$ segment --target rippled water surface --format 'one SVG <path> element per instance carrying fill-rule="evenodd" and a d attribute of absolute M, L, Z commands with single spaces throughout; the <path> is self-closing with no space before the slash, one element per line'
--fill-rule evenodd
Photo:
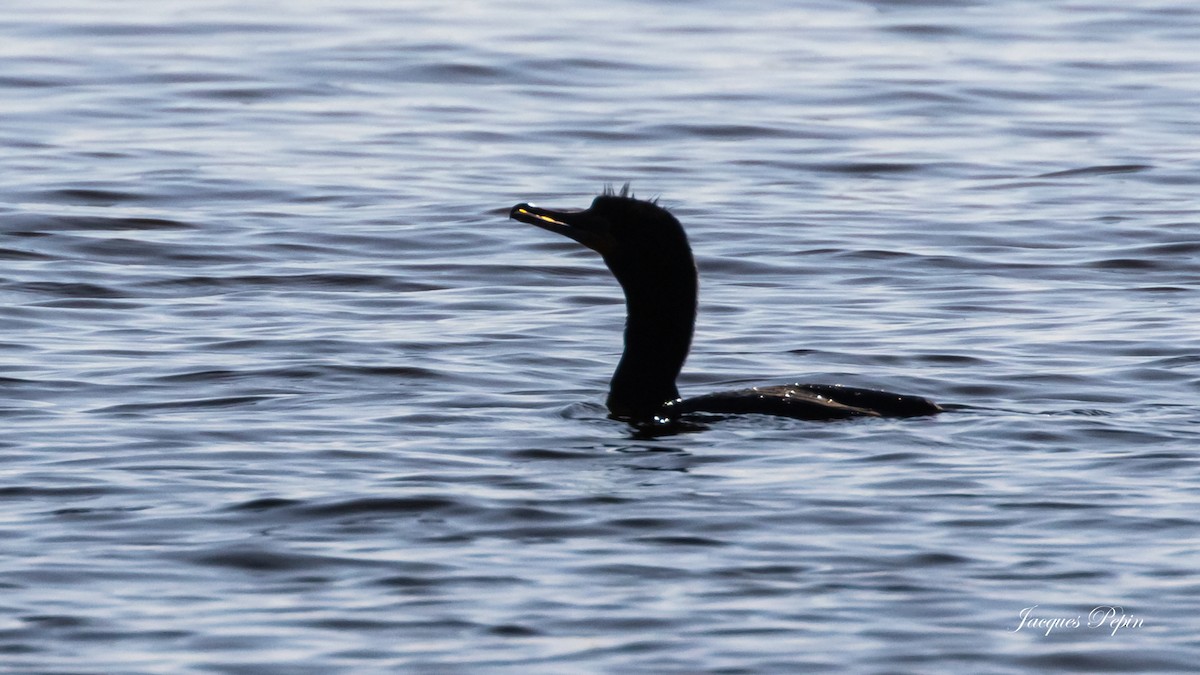
<path fill-rule="evenodd" d="M 1184 0 L 1055 3 L 930 1 L 695 3 L 144 2 L 62 2 L 8 4 L 0 15 L 0 533 L 0 670 L 17 673 L 669 672 L 1191 672 L 1200 656 L 1200 463 L 1200 50 L 1200 7 Z M 837 382 L 919 393 L 962 408 L 935 418 L 818 423 L 749 416 L 650 440 L 605 417 L 604 391 L 621 349 L 620 291 L 594 254 L 506 216 L 516 201 L 582 208 L 604 184 L 624 184 L 672 209 L 688 227 L 702 275 L 701 318 L 680 388 L 690 395 L 748 383 Z"/>

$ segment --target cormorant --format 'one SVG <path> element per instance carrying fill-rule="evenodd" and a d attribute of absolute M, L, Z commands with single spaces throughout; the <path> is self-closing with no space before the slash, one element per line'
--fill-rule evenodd
<path fill-rule="evenodd" d="M 611 417 L 640 426 L 671 423 L 690 413 L 761 413 L 808 420 L 830 420 L 857 417 L 905 417 L 931 415 L 942 411 L 942 407 L 923 397 L 837 385 L 797 384 L 760 387 L 681 398 L 675 382 L 689 351 L 697 307 L 697 271 L 687 237 L 678 219 L 654 201 L 641 200 L 630 195 L 627 184 L 618 194 L 608 187 L 586 210 L 558 211 L 521 203 L 512 208 L 509 217 L 568 237 L 599 253 L 625 292 L 627 311 L 623 354 L 612 378 L 607 403 Z"/>

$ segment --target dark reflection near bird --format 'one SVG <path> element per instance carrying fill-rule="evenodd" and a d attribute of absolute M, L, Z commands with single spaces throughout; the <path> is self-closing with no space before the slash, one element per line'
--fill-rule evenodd
<path fill-rule="evenodd" d="M 690 348 L 695 323 L 698 289 L 696 265 L 684 229 L 671 213 L 655 202 L 634 198 L 627 185 L 618 193 L 608 188 L 585 210 L 552 210 L 524 203 L 513 206 L 509 217 L 570 238 L 599 253 L 624 290 L 627 312 L 623 354 L 612 378 L 607 403 L 611 417 L 640 426 L 671 425 L 692 414 L 768 414 L 807 420 L 832 420 L 859 417 L 908 417 L 932 415 L 942 411 L 942 407 L 923 397 L 869 389 L 823 384 L 791 384 L 759 387 L 681 398 L 675 383 Z"/>

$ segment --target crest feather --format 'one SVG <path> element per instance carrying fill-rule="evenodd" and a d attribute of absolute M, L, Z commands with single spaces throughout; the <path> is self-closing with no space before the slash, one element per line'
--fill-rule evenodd
<path fill-rule="evenodd" d="M 631 182 L 625 182 L 622 186 L 619 191 L 615 190 L 612 184 L 606 184 L 602 192 L 602 196 L 612 196 L 624 198 L 636 199 L 636 195 L 631 191 Z M 644 201 L 657 205 L 660 197 L 655 197 Z"/>

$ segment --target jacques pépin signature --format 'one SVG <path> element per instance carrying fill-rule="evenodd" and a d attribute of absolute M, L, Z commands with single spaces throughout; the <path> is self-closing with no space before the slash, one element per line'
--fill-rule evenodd
<path fill-rule="evenodd" d="M 1032 629 L 1044 629 L 1047 637 L 1055 628 L 1078 628 L 1084 625 L 1091 629 L 1107 626 L 1112 629 L 1110 635 L 1114 635 L 1122 628 L 1140 628 L 1143 624 L 1143 619 L 1125 614 L 1123 607 L 1105 606 L 1098 606 L 1090 611 L 1085 624 L 1081 615 L 1077 615 L 1073 617 L 1035 617 L 1032 612 L 1039 606 L 1034 605 L 1020 610 L 1020 624 L 1011 632 L 1018 632 L 1024 628 L 1028 627 Z"/>

